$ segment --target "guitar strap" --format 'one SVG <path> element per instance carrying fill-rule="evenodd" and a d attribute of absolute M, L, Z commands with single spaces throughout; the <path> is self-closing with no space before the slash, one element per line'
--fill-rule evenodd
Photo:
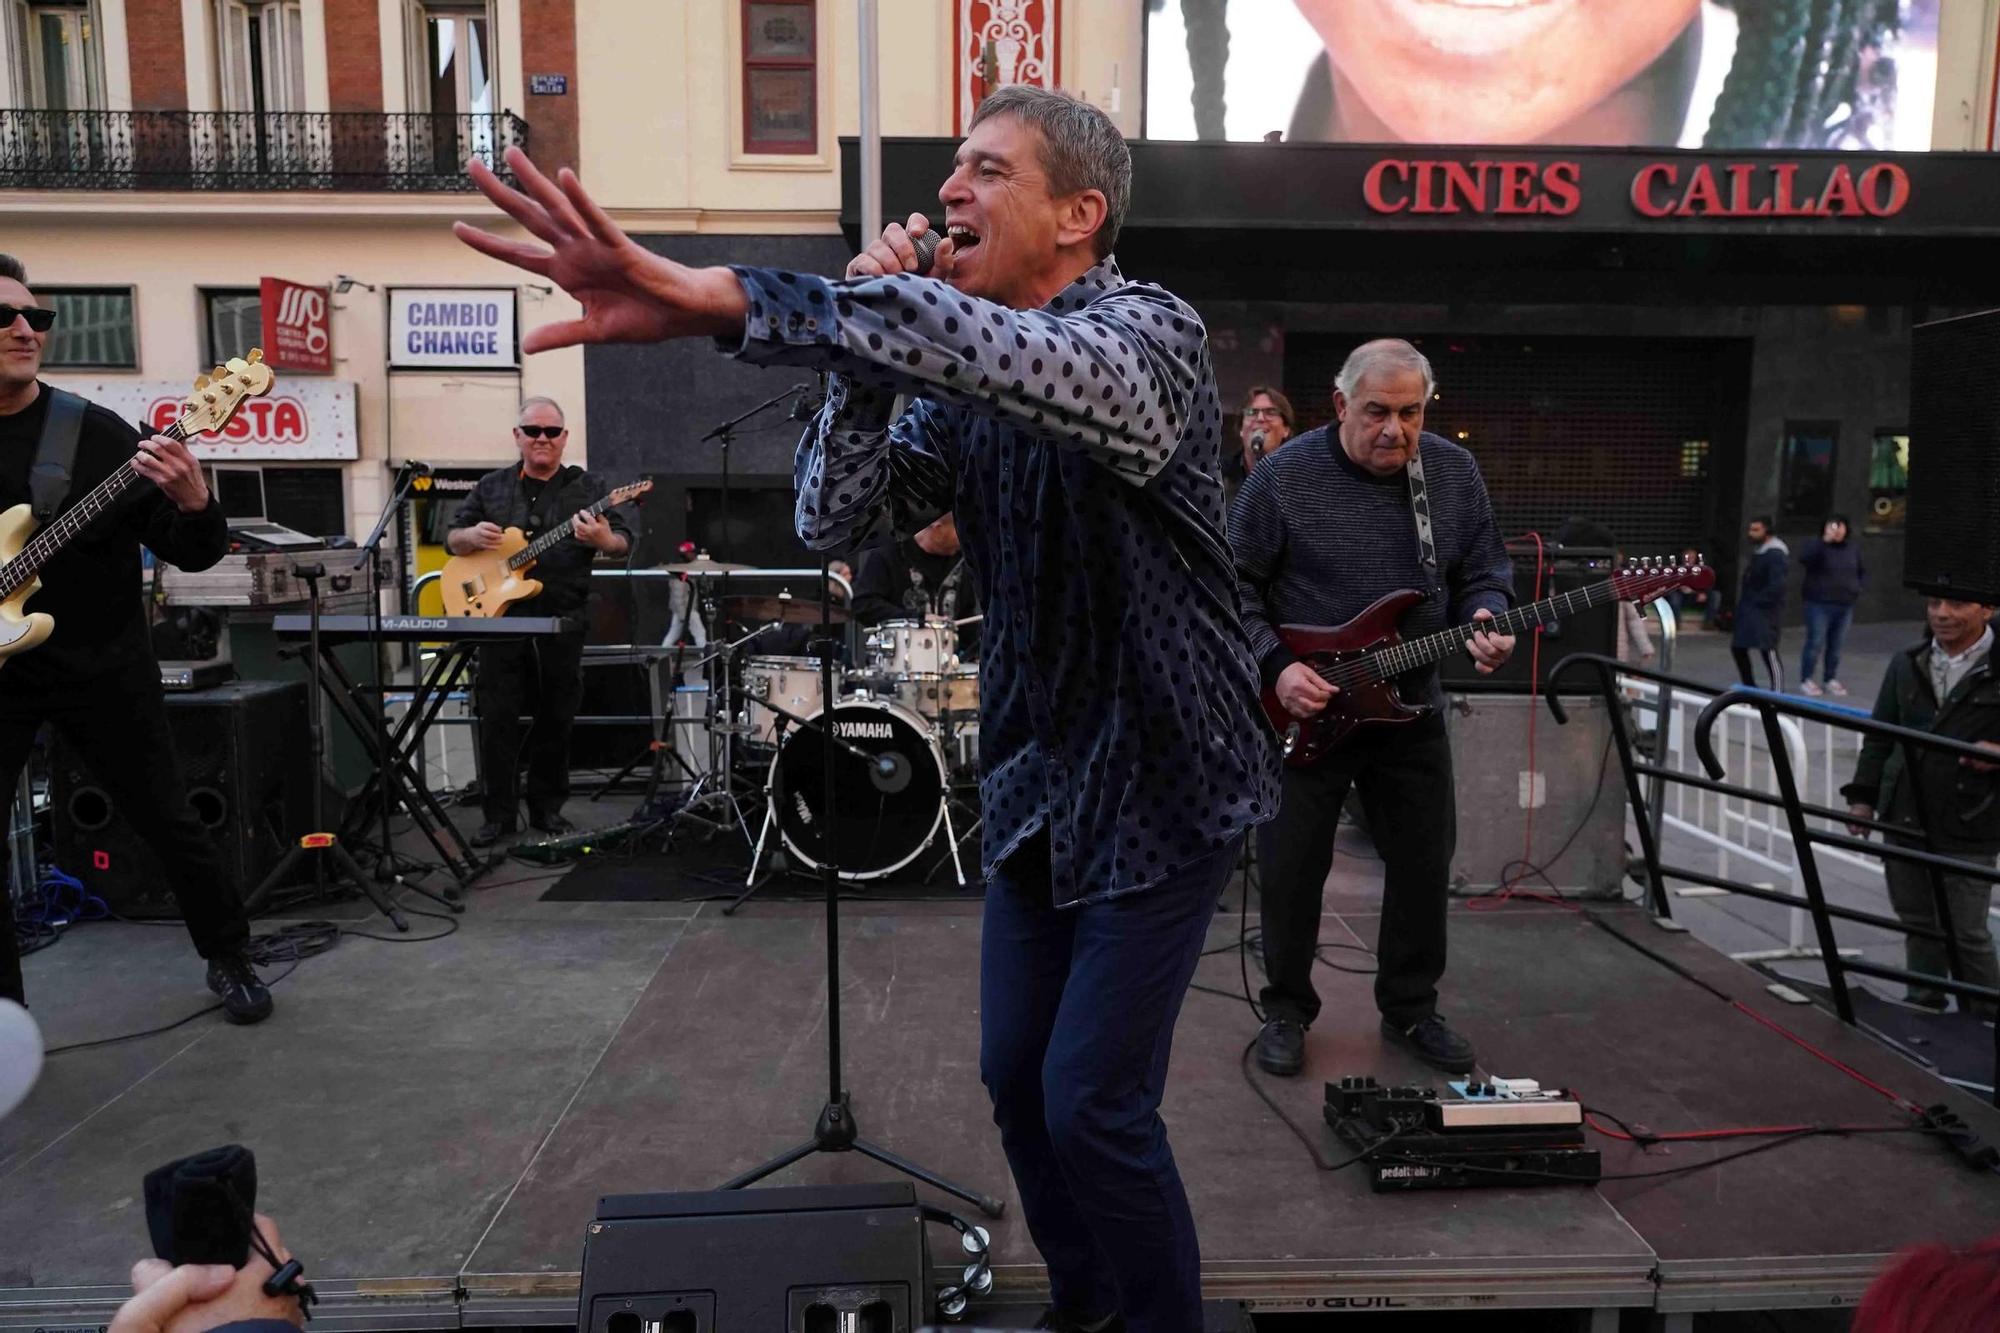
<path fill-rule="evenodd" d="M 80 396 L 52 387 L 50 400 L 29 481 L 31 509 L 38 524 L 44 525 L 54 517 L 71 490 L 73 469 L 86 403 Z"/>
<path fill-rule="evenodd" d="M 550 508 L 581 469 L 566 465 L 548 479 L 529 508 L 528 517 L 531 532 L 537 537 L 548 531 Z"/>
<path fill-rule="evenodd" d="M 1435 594 L 1440 588 L 1435 544 L 1420 446 L 1412 454 L 1406 468 L 1419 548 L 1420 560 L 1429 585 L 1429 591 Z"/>

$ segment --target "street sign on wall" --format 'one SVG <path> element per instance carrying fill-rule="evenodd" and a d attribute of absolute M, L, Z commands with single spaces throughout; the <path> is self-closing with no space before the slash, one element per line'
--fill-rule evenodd
<path fill-rule="evenodd" d="M 329 296 L 326 286 L 311 286 L 273 277 L 260 279 L 260 299 L 264 360 L 276 370 L 330 375 L 333 368 L 329 316 Z"/>

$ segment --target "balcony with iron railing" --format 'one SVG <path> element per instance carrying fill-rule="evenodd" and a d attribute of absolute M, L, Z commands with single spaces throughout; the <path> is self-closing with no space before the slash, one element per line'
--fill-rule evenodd
<path fill-rule="evenodd" d="M 292 191 L 463 192 L 472 188 L 463 168 L 474 157 L 501 171 L 501 155 L 508 146 L 528 147 L 528 124 L 513 113 L 467 114 L 332 112 L 65 111 L 0 109 L 0 189 L 139 191 Z"/>

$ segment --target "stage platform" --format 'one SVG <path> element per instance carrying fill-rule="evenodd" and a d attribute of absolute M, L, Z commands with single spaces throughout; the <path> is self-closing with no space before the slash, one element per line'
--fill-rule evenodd
<path fill-rule="evenodd" d="M 274 1020 L 241 1030 L 210 1016 L 158 1036 L 55 1056 L 28 1103 L 0 1125 L 0 1328 L 50 1330 L 103 1324 L 146 1243 L 140 1176 L 177 1155 L 235 1140 L 258 1151 L 262 1199 L 324 1295 L 316 1329 L 572 1324 L 584 1227 L 600 1193 L 708 1188 L 805 1137 L 825 1091 L 824 941 L 817 905 L 760 902 L 727 919 L 712 904 L 540 903 L 544 877 L 476 889 L 459 931 L 424 943 L 349 939 L 279 982 Z M 1178 1033 L 1166 1113 L 1203 1235 L 1207 1292 L 1266 1311 L 1571 1309 L 1666 1311 L 1827 1308 L 1854 1301 L 1886 1254 L 1918 1239 L 1965 1241 L 2000 1230 L 2000 1179 L 1978 1175 L 1915 1134 L 1815 1139 L 1682 1176 L 1568 1187 L 1375 1196 L 1358 1170 L 1325 1173 L 1247 1085 L 1239 1062 L 1255 1024 L 1240 998 L 1191 993 Z M 1573 911 L 1530 905 L 1477 910 L 1455 903 L 1444 1012 L 1478 1042 L 1486 1071 L 1578 1088 L 1587 1102 L 1653 1131 L 1798 1122 L 1888 1123 L 1891 1103 Z M 856 1113 L 867 1137 L 1009 1200 L 994 1230 L 1001 1296 L 1035 1300 L 1042 1277 L 1019 1214 L 977 1073 L 977 903 L 843 904 L 846 1057 Z M 28 961 L 29 996 L 53 1046 L 154 1026 L 206 1002 L 198 965 L 178 928 L 87 925 Z M 2000 1115 L 1821 1013 L 1772 1000 L 1756 975 L 1687 936 L 1657 932 L 1635 908 L 1593 904 L 1602 921 L 1919 1103 L 1949 1101 L 1990 1140 L 2000 1140 Z M 1320 969 L 1326 1012 L 1310 1034 L 1305 1077 L 1261 1082 L 1330 1160 L 1345 1155 L 1318 1120 L 1323 1081 L 1356 1072 L 1388 1080 L 1441 1081 L 1379 1042 L 1368 976 Z M 1327 942 L 1374 943 L 1370 864 L 1343 855 L 1328 892 Z M 1646 1171 L 1703 1160 L 1743 1145 L 1683 1144 L 1647 1153 L 1604 1139 L 1606 1172 Z M 1240 988 L 1235 910 L 1217 916 L 1199 981 L 1222 991 Z M 855 1181 L 883 1174 L 865 1158 L 814 1156 L 772 1183 Z M 1332 961 L 1366 968 L 1365 954 L 1333 950 Z M 386 926 L 343 906 L 341 916 L 386 933 Z"/>

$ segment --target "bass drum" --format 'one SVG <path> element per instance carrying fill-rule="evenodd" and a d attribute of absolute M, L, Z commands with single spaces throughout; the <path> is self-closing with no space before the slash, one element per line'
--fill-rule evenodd
<path fill-rule="evenodd" d="M 868 755 L 867 759 L 837 748 L 833 759 L 837 798 L 834 860 L 844 880 L 870 880 L 889 875 L 914 860 L 931 844 L 944 818 L 947 775 L 927 722 L 903 708 L 882 700 L 850 699 L 831 710 L 835 737 Z M 778 811 L 778 827 L 787 850 L 803 865 L 817 870 L 826 858 L 823 733 L 817 726 L 793 729 L 771 766 L 769 793 Z"/>

